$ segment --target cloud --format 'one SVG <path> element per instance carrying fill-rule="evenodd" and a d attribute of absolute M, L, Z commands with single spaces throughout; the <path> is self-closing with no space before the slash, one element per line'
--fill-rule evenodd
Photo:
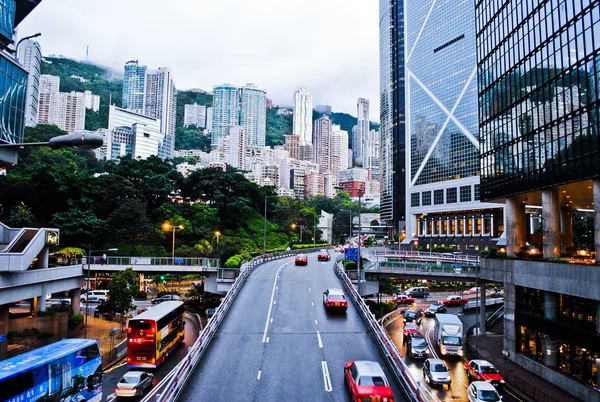
<path fill-rule="evenodd" d="M 334 110 L 356 115 L 356 101 L 360 96 L 371 100 L 371 120 L 379 121 L 379 64 L 378 3 L 374 1 L 344 0 L 172 0 L 168 2 L 161 0 L 44 0 L 18 28 L 21 35 L 43 32 L 39 40 L 44 55 L 57 54 L 80 60 L 84 59 L 89 44 L 89 60 L 122 71 L 125 62 L 134 59 L 151 68 L 170 66 L 178 89 L 199 88 L 210 90 L 215 85 L 226 82 L 241 85 L 251 82 L 265 89 L 275 104 L 291 105 L 294 90 L 299 85 L 308 87 L 314 98 L 314 104 L 330 104 Z"/>

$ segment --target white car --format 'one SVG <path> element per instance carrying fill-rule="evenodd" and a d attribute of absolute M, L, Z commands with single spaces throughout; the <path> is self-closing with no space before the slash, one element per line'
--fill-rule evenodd
<path fill-rule="evenodd" d="M 467 391 L 468 399 L 471 402 L 498 402 L 502 400 L 502 398 L 499 394 L 495 387 L 491 384 L 485 381 L 475 381 L 470 384 Z"/>
<path fill-rule="evenodd" d="M 448 370 L 446 366 L 442 360 L 433 358 L 428 358 L 425 362 L 423 366 L 423 376 L 426 381 L 429 385 L 447 385 L 449 390 L 451 386 L 451 377 Z"/>
<path fill-rule="evenodd" d="M 140 371 L 129 371 L 120 379 L 115 388 L 115 395 L 118 397 L 130 397 L 143 396 L 145 392 L 151 388 L 152 386 L 154 376 L 153 374 Z"/>
<path fill-rule="evenodd" d="M 108 297 L 108 290 L 94 290 L 86 293 L 81 296 L 80 299 L 83 304 L 84 302 L 88 301 L 88 297 L 90 302 L 100 303 L 102 301 L 106 302 Z"/>

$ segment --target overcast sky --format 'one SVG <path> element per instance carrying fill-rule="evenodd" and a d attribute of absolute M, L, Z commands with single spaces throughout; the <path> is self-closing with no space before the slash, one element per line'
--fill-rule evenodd
<path fill-rule="evenodd" d="M 152 69 L 165 66 L 171 67 L 177 88 L 181 90 L 192 88 L 211 90 L 214 85 L 228 82 L 239 86 L 251 82 L 264 89 L 275 104 L 291 105 L 296 86 L 307 86 L 313 97 L 314 105 L 329 104 L 334 110 L 356 115 L 356 101 L 360 96 L 371 100 L 371 120 L 379 122 L 379 67 L 378 2 L 370 0 L 66 0 L 43 0 L 19 26 L 20 37 L 41 32 L 40 42 L 43 55 L 58 54 L 80 60 L 85 60 L 86 45 L 89 45 L 89 60 L 122 72 L 125 61 L 135 59 Z"/>

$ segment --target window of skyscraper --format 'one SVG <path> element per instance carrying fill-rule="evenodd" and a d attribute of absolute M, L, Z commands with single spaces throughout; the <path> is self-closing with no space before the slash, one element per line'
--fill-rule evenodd
<path fill-rule="evenodd" d="M 472 197 L 471 186 L 461 186 L 460 189 L 460 202 L 468 202 L 472 201 Z"/>
<path fill-rule="evenodd" d="M 457 188 L 455 187 L 451 188 L 447 188 L 446 191 L 446 203 L 456 203 L 457 201 Z"/>
<path fill-rule="evenodd" d="M 412 193 L 411 196 L 411 207 L 416 207 L 420 206 L 420 193 L 416 192 L 418 193 Z"/>
<path fill-rule="evenodd" d="M 435 205 L 439 205 L 444 203 L 444 190 L 442 189 L 438 189 L 440 190 L 434 190 L 434 203 Z"/>
<path fill-rule="evenodd" d="M 427 191 L 422 193 L 422 204 L 423 206 L 427 206 L 431 205 L 431 191 Z"/>
<path fill-rule="evenodd" d="M 479 201 L 480 199 L 480 186 L 479 184 L 475 184 L 474 187 L 474 199 L 475 201 Z"/>

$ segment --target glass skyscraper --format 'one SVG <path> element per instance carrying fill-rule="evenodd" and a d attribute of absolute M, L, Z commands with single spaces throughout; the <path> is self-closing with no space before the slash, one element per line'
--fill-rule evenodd
<path fill-rule="evenodd" d="M 144 98 L 146 78 L 146 73 L 147 67 L 139 65 L 137 60 L 131 60 L 126 63 L 124 67 L 123 93 L 122 102 L 122 107 L 128 109 L 135 110 L 139 112 L 144 109 Z"/>
<path fill-rule="evenodd" d="M 379 25 L 380 35 L 380 113 L 381 155 L 380 159 L 381 173 L 381 219 L 386 221 L 394 227 L 398 232 L 404 228 L 406 202 L 405 153 L 405 105 L 404 68 L 404 7 L 403 0 L 380 0 L 380 20 Z"/>
<path fill-rule="evenodd" d="M 248 84 L 240 89 L 240 125 L 245 129 L 247 145 L 256 146 L 265 146 L 266 136 L 266 91 L 259 89 L 255 84 Z"/>
<path fill-rule="evenodd" d="M 212 147 L 216 146 L 217 140 L 228 135 L 231 127 L 239 125 L 240 115 L 240 109 L 239 90 L 237 86 L 236 86 L 227 83 L 213 87 L 213 92 L 212 134 Z"/>

